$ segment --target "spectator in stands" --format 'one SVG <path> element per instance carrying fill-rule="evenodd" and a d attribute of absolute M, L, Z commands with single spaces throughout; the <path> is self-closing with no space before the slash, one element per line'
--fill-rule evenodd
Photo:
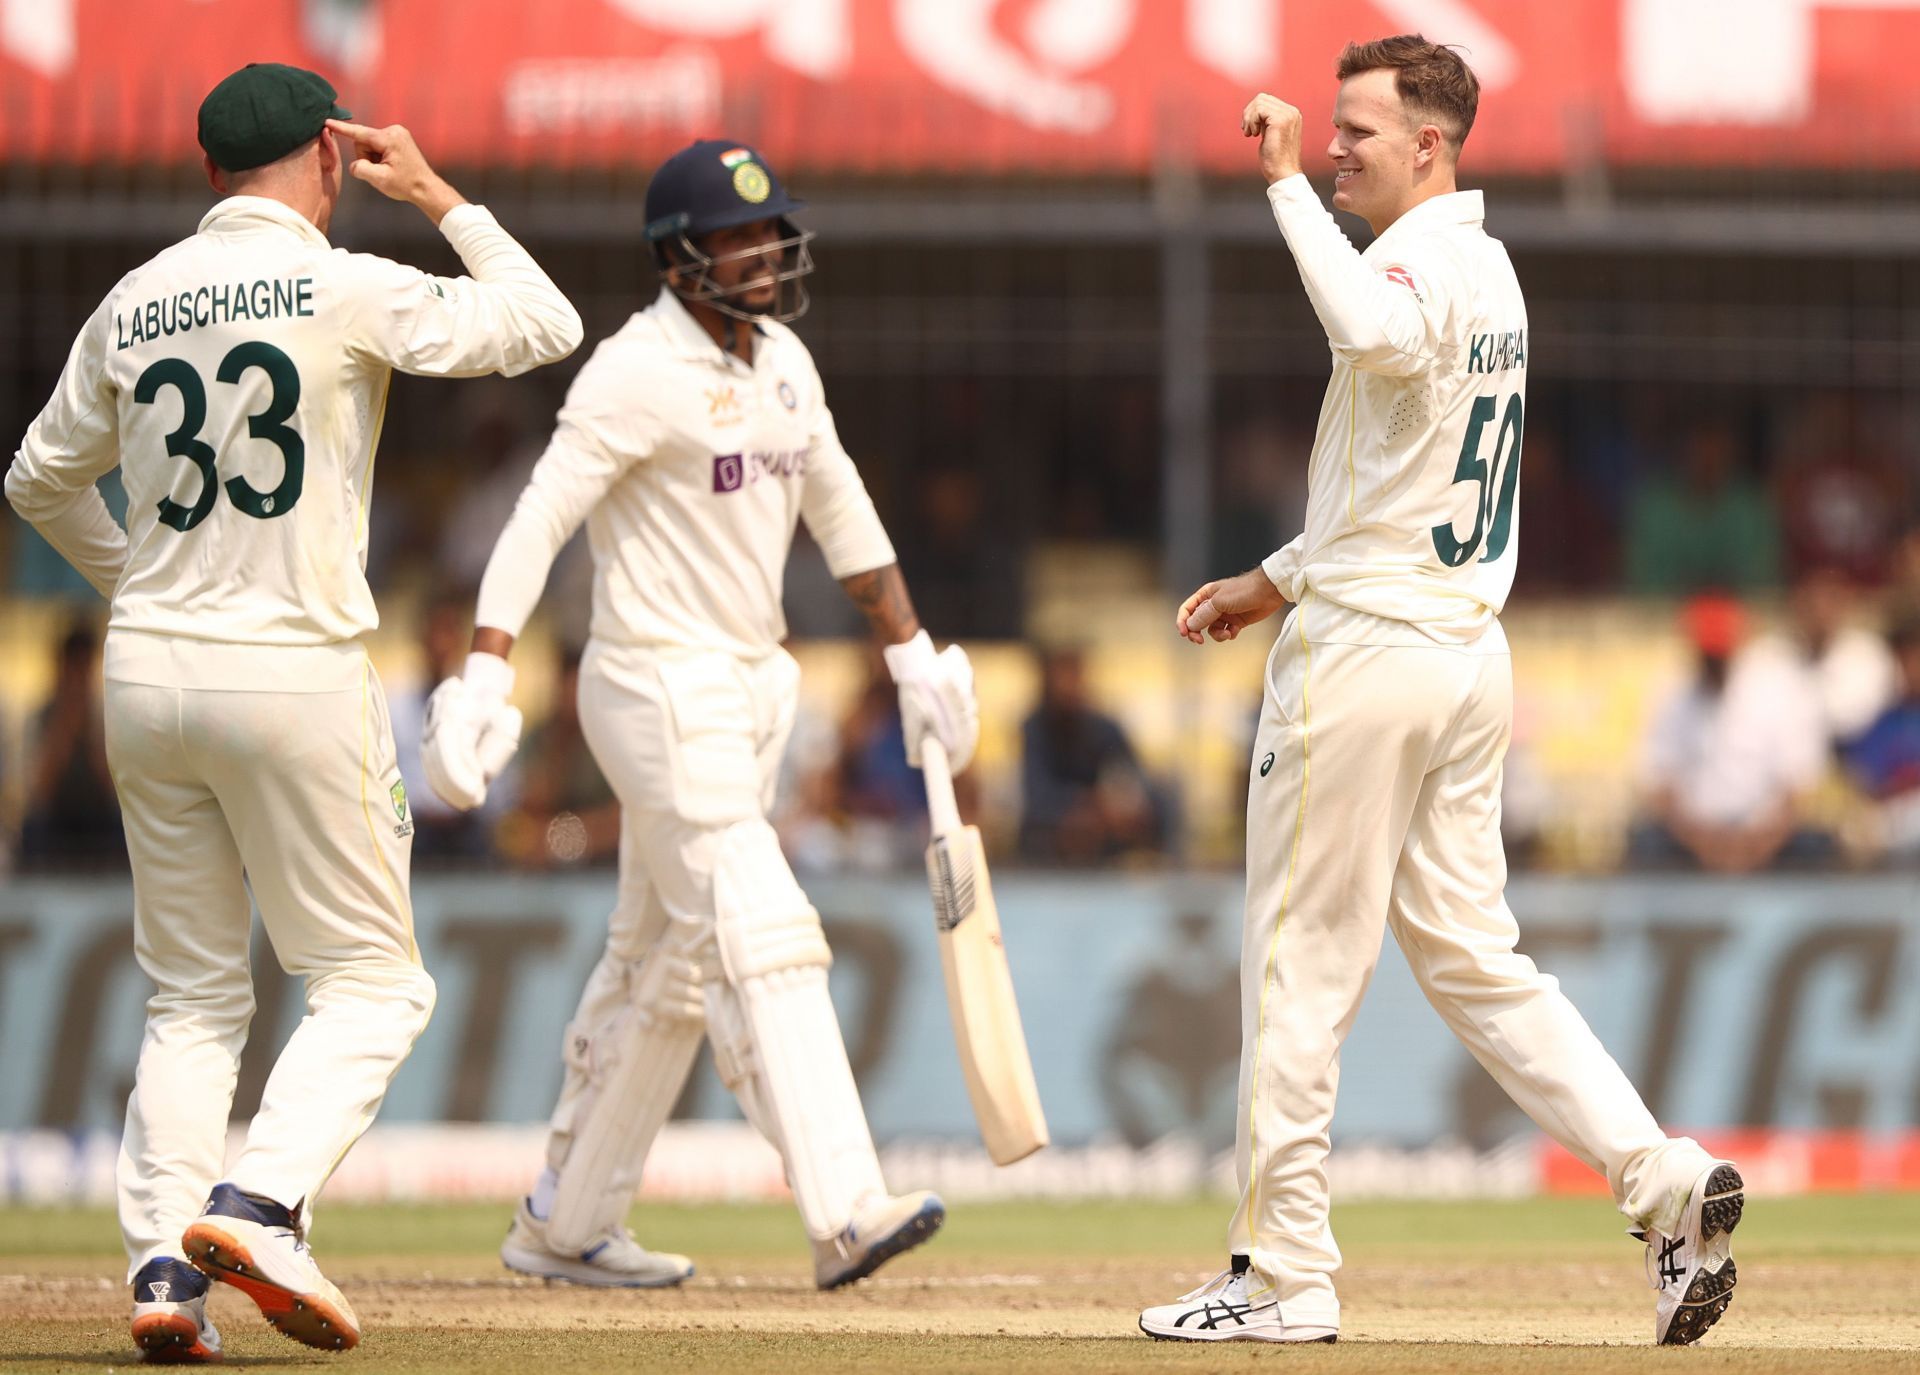
<path fill-rule="evenodd" d="M 1900 676 L 1898 694 L 1861 736 L 1844 749 L 1844 759 L 1851 776 L 1876 805 L 1876 840 L 1888 857 L 1909 863 L 1920 859 L 1920 603 L 1909 604 L 1895 615 L 1890 637 Z"/>
<path fill-rule="evenodd" d="M 562 653 L 549 716 L 530 730 L 519 752 L 521 773 L 519 804 L 501 820 L 496 832 L 499 850 L 509 861 L 521 867 L 542 868 L 611 862 L 618 854 L 621 826 L 620 807 L 586 743 L 577 706 L 581 653 L 571 647 Z"/>
<path fill-rule="evenodd" d="M 99 661 L 100 637 L 90 621 L 75 621 L 58 648 L 52 694 L 33 720 L 20 848 L 22 868 L 76 868 L 127 864 L 117 796 L 106 756 Z"/>
<path fill-rule="evenodd" d="M 1018 635 L 1022 564 L 1008 549 L 1008 531 L 992 519 L 987 507 L 988 491 L 976 466 L 958 464 L 922 473 L 917 485 L 914 539 L 901 547 L 903 567 L 911 578 L 916 608 L 923 619 L 962 639 Z"/>
<path fill-rule="evenodd" d="M 1735 429 L 1729 421 L 1717 418 L 1698 421 L 1687 435 L 1678 474 L 1659 473 L 1643 480 L 1632 499 L 1628 517 L 1627 572 L 1630 589 L 1641 594 L 1680 596 L 1718 588 L 1752 593 L 1778 584 L 1780 534 L 1775 513 L 1761 487 L 1740 471 L 1740 454 Z"/>
<path fill-rule="evenodd" d="M 1024 808 L 1020 832 L 1020 853 L 1030 861 L 1047 864 L 1085 864 L 1118 857 L 1158 854 L 1165 846 L 1165 811 L 1120 724 L 1089 704 L 1083 655 L 1077 649 L 1056 649 L 1042 657 L 1042 698 L 1022 727 Z"/>
<path fill-rule="evenodd" d="M 443 592 L 432 599 L 422 612 L 420 644 L 421 671 L 405 689 L 389 694 L 389 712 L 400 767 L 414 821 L 413 856 L 416 863 L 469 863 L 487 858 L 492 851 L 492 830 L 511 803 L 511 788 L 492 787 L 485 803 L 474 811 L 460 812 L 443 802 L 426 781 L 420 751 L 427 697 L 434 685 L 462 671 L 470 630 L 471 590 Z"/>
<path fill-rule="evenodd" d="M 1826 768 L 1827 751 L 1820 702 L 1809 675 L 1777 656 L 1742 652 L 1746 614 L 1738 602 L 1720 593 L 1694 597 L 1684 608 L 1683 621 L 1696 661 L 1695 675 L 1660 708 L 1646 746 L 1644 768 L 1647 819 L 1634 831 L 1628 856 L 1639 864 L 1739 873 L 1830 862 L 1838 851 L 1832 837 L 1805 824 L 1804 803 Z"/>
<path fill-rule="evenodd" d="M 1805 669 L 1812 674 L 1830 744 L 1837 745 L 1860 735 L 1899 694 L 1899 667 L 1885 637 L 1859 620 L 1857 588 L 1848 574 L 1833 567 L 1817 567 L 1797 579 L 1791 593 L 1793 648 Z"/>
<path fill-rule="evenodd" d="M 855 823 L 869 823 L 896 833 L 894 848 L 901 859 L 912 859 L 921 847 L 926 810 L 924 785 L 918 771 L 907 763 L 897 690 L 876 645 L 869 650 L 869 674 L 866 687 L 842 724 L 836 772 L 835 797 L 839 813 Z"/>
<path fill-rule="evenodd" d="M 1908 528 L 1897 543 L 1892 558 L 1892 584 L 1896 597 L 1903 601 L 1920 602 L 1920 522 Z"/>
<path fill-rule="evenodd" d="M 1774 447 L 1778 466 L 1776 489 L 1787 554 L 1794 569 L 1833 568 L 1859 582 L 1876 585 L 1886 579 L 1899 532 L 1899 519 L 1906 503 L 1906 484 L 1884 441 L 1877 437 L 1859 395 L 1835 389 L 1819 392 L 1787 414 Z"/>
<path fill-rule="evenodd" d="M 907 763 L 897 690 L 877 646 L 868 651 L 866 683 L 837 728 L 832 752 L 798 777 L 795 802 L 782 817 L 783 834 L 793 840 L 806 868 L 818 871 L 845 869 L 881 872 L 917 867 L 927 838 L 925 792 L 919 771 Z M 957 801 L 968 811 L 974 793 L 970 773 L 954 779 Z"/>

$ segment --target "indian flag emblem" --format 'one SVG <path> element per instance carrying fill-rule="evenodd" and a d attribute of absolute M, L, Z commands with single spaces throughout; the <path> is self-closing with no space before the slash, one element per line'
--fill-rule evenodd
<path fill-rule="evenodd" d="M 397 819 L 403 822 L 407 819 L 407 793 L 404 780 L 394 782 L 390 790 L 390 797 Z"/>
<path fill-rule="evenodd" d="M 735 147 L 721 154 L 720 158 L 725 168 L 732 169 L 753 159 L 753 154 L 750 149 L 743 147 Z"/>

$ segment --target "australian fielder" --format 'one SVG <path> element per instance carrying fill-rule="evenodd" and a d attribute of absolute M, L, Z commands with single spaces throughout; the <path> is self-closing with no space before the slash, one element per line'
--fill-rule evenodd
<path fill-rule="evenodd" d="M 1270 204 L 1334 354 L 1310 462 L 1306 532 L 1247 574 L 1200 587 L 1179 610 L 1176 629 L 1190 641 L 1224 640 L 1293 602 L 1270 660 L 1250 782 L 1242 984 L 1243 1044 L 1236 1153 L 1241 1199 L 1230 1230 L 1230 1270 L 1178 1302 L 1143 1312 L 1139 1325 L 1156 1338 L 1334 1341 L 1340 1327 L 1325 1167 L 1340 1053 L 1389 926 L 1434 1008 L 1521 1108 L 1570 1151 L 1601 1172 L 1647 1245 L 1659 1343 L 1693 1342 L 1725 1311 L 1735 1278 L 1728 1241 L 1744 1202 L 1740 1174 L 1687 1139 L 1668 1139 L 1557 984 L 1514 949 L 1518 931 L 1505 900 L 1499 785 L 1511 724 L 1510 661 L 1498 614 L 1513 582 L 1528 353 L 1526 306 L 1504 247 L 1482 230 L 1482 194 L 1455 190 L 1455 161 L 1475 115 L 1478 83 L 1456 53 L 1410 35 L 1350 46 L 1341 57 L 1333 139 L 1335 207 L 1366 218 L 1377 236 L 1364 254 L 1353 249 L 1301 173 L 1301 114 L 1272 96 L 1258 95 L 1243 112 L 1243 132 L 1258 139 Z"/>
<path fill-rule="evenodd" d="M 347 125 L 332 87 L 314 73 L 266 63 L 236 71 L 205 98 L 198 131 L 217 202 L 194 234 L 123 277 L 80 332 L 53 397 L 29 430 L 6 478 L 7 498 L 112 604 L 104 657 L 107 746 L 134 876 L 137 959 L 154 984 L 118 1168 L 119 1212 L 135 1288 L 134 1340 L 153 1359 L 218 1360 L 221 1340 L 205 1314 L 206 1272 L 243 1288 L 286 1335 L 332 1350 L 358 1341 L 354 1311 L 314 1265 L 303 1238 L 317 1192 L 368 1123 L 432 1009 L 435 990 L 414 946 L 408 888 L 411 823 L 380 688 L 360 639 L 378 620 L 363 572 L 374 452 L 392 370 L 446 376 L 520 372 L 568 355 L 582 338 L 578 316 L 526 251 L 430 170 L 404 129 Z M 250 890 L 282 967 L 305 978 L 308 1012 L 275 1064 L 238 1159 L 222 1173 L 236 1070 L 254 1006 L 249 970 Z M 473 274 L 450 279 L 329 246 L 326 234 L 349 161 L 357 178 L 427 214 Z M 93 483 L 118 464 L 130 502 L 125 532 L 109 515 Z"/>
<path fill-rule="evenodd" d="M 783 641 L 782 578 L 797 521 L 804 520 L 832 570 L 870 620 L 898 685 L 910 752 L 932 730 L 963 768 L 978 735 L 970 666 L 958 646 L 937 654 L 914 614 L 892 548 L 854 464 L 839 442 L 810 353 L 785 324 L 804 310 L 809 237 L 787 217 L 799 207 L 754 149 L 725 140 L 694 143 L 661 166 L 646 193 L 647 232 L 664 282 L 658 297 L 597 349 L 574 382 L 552 438 L 492 555 L 479 594 L 473 650 L 463 674 L 435 690 L 423 743 L 428 778 L 450 804 L 474 807 L 519 737 L 506 656 L 536 604 L 555 553 L 584 519 L 595 565 L 590 638 L 580 672 L 580 715 L 590 748 L 623 805 L 619 895 L 605 950 L 566 1033 L 564 1085 L 553 1117 L 546 1169 L 517 1214 L 501 1255 L 517 1271 L 594 1285 L 674 1285 L 693 1271 L 685 1257 L 646 1252 L 623 1226 L 647 1152 L 682 1089 L 703 1038 L 711 1038 L 717 1069 L 757 1129 L 779 1150 L 813 1250 L 819 1287 L 839 1287 L 930 1236 L 944 1217 L 937 1197 L 887 1194 L 828 993 L 829 954 L 818 915 L 794 879 L 765 815 L 794 716 L 799 673 Z"/>

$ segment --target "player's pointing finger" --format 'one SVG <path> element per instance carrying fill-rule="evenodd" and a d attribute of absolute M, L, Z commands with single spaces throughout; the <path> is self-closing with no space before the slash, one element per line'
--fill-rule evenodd
<path fill-rule="evenodd" d="M 326 120 L 326 127 L 333 132 L 351 139 L 360 145 L 378 150 L 384 149 L 388 142 L 386 131 L 373 127 L 338 119 Z"/>

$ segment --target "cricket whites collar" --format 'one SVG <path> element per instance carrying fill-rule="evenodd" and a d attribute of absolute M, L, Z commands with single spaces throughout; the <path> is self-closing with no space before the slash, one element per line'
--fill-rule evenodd
<path fill-rule="evenodd" d="M 210 208 L 199 223 L 197 232 L 206 233 L 216 229 L 246 230 L 259 228 L 263 224 L 270 224 L 287 229 L 319 246 L 330 247 L 328 239 L 302 214 L 279 201 L 259 196 L 235 195 L 223 199 Z"/>
<path fill-rule="evenodd" d="M 752 370 L 752 366 L 720 347 L 692 315 L 682 300 L 668 286 L 663 286 L 649 313 L 654 314 L 675 353 L 686 360 L 722 365 L 729 370 Z M 754 323 L 753 328 L 763 342 L 773 337 L 760 323 Z M 760 349 L 755 349 L 755 364 L 759 359 Z"/>
<path fill-rule="evenodd" d="M 1479 189 L 1437 195 L 1420 203 L 1402 215 L 1375 240 L 1372 247 L 1395 242 L 1398 238 L 1417 234 L 1428 228 L 1446 225 L 1481 225 L 1484 221 L 1484 195 Z"/>

